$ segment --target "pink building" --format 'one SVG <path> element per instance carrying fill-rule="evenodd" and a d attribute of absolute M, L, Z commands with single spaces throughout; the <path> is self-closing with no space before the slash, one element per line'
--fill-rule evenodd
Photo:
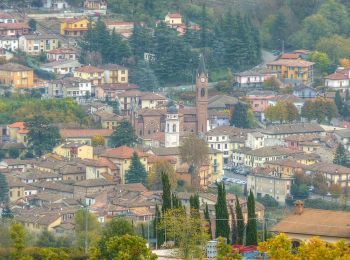
<path fill-rule="evenodd" d="M 264 112 L 269 106 L 269 100 L 275 97 L 276 97 L 276 93 L 272 91 L 252 91 L 248 93 L 247 93 L 246 97 L 249 101 L 253 110 L 253 112 Z"/>
<path fill-rule="evenodd" d="M 103 100 L 104 100 L 107 98 L 114 100 L 119 96 L 117 95 L 126 91 L 134 90 L 139 88 L 137 85 L 133 84 L 124 83 L 120 83 L 118 84 L 105 84 L 96 87 L 96 98 Z"/>

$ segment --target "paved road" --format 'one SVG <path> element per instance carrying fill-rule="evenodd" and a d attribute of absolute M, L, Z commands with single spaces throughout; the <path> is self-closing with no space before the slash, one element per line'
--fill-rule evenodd
<path fill-rule="evenodd" d="M 230 171 L 224 170 L 224 177 L 232 178 L 237 179 L 244 181 L 247 181 L 247 177 L 243 175 L 234 173 Z"/>

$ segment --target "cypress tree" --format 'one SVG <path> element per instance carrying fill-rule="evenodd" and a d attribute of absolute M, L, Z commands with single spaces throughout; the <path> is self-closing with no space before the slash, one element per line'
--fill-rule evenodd
<path fill-rule="evenodd" d="M 341 165 L 343 166 L 347 166 L 348 164 L 348 160 L 345 148 L 344 148 L 343 144 L 340 143 L 337 148 L 336 151 L 336 153 L 333 162 L 335 164 Z"/>
<path fill-rule="evenodd" d="M 235 214 L 233 206 L 230 206 L 230 212 L 232 217 L 231 230 L 232 235 L 231 236 L 231 242 L 232 244 L 236 244 L 237 242 L 237 226 Z"/>
<path fill-rule="evenodd" d="M 199 200 L 199 196 L 198 194 L 194 194 L 193 197 L 191 194 L 190 201 L 190 205 L 191 213 L 192 217 L 197 218 L 201 217 L 200 216 L 199 211 L 200 205 Z"/>
<path fill-rule="evenodd" d="M 9 190 L 7 180 L 4 174 L 0 173 L 0 204 L 5 203 L 7 203 L 9 199 Z"/>
<path fill-rule="evenodd" d="M 181 202 L 174 193 L 173 195 L 172 193 L 172 208 L 180 208 L 182 207 L 182 203 Z"/>
<path fill-rule="evenodd" d="M 134 152 L 131 160 L 131 164 L 129 169 L 126 173 L 126 183 L 141 183 L 146 184 L 147 182 L 147 173 L 143 164 L 142 164 L 138 155 L 136 152 Z"/>
<path fill-rule="evenodd" d="M 229 222 L 229 218 L 226 199 L 226 194 L 225 187 L 223 183 L 219 184 L 218 185 L 218 192 L 217 203 L 215 204 L 216 216 L 216 237 L 221 237 L 219 236 L 226 238 L 228 242 L 229 240 L 230 231 Z"/>
<path fill-rule="evenodd" d="M 157 204 L 155 210 L 154 228 L 154 238 L 158 239 L 157 240 L 157 246 L 161 246 L 164 242 L 164 231 L 161 229 L 159 227 L 161 220 L 161 213 Z"/>
<path fill-rule="evenodd" d="M 246 245 L 257 245 L 257 227 L 255 211 L 255 199 L 253 194 L 251 190 L 250 189 L 250 193 L 248 197 L 248 201 L 247 205 L 248 209 L 248 221 L 247 226 L 246 241 Z"/>
<path fill-rule="evenodd" d="M 208 223 L 209 228 L 208 231 L 210 238 L 211 240 L 212 238 L 212 236 L 211 223 L 209 211 L 207 202 L 205 207 L 204 214 L 205 219 Z"/>
<path fill-rule="evenodd" d="M 244 230 L 245 226 L 243 216 L 242 209 L 239 202 L 238 196 L 236 194 L 236 206 L 235 204 L 236 212 L 237 230 L 237 239 L 236 243 L 241 245 L 243 244 Z"/>
<path fill-rule="evenodd" d="M 171 189 L 168 175 L 166 173 L 162 173 L 162 178 L 163 192 L 162 197 L 163 203 L 162 208 L 162 212 L 164 212 L 167 210 L 172 208 L 172 200 Z"/>

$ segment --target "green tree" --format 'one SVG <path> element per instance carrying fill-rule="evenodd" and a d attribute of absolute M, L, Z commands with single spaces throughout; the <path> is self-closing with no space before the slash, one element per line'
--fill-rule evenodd
<path fill-rule="evenodd" d="M 275 17 L 272 24 L 271 25 L 270 30 L 271 38 L 271 42 L 275 44 L 273 44 L 274 48 L 281 49 L 283 41 L 286 41 L 288 36 L 287 33 L 286 28 L 288 28 L 288 24 L 286 22 L 286 18 L 283 12 L 281 11 L 279 11 Z"/>
<path fill-rule="evenodd" d="M 243 214 L 241 206 L 239 202 L 238 196 L 236 194 L 236 201 L 235 206 L 236 212 L 237 230 L 237 244 L 243 245 L 243 240 L 244 236 L 245 226 L 244 221 Z"/>
<path fill-rule="evenodd" d="M 100 236 L 100 225 L 97 220 L 96 216 L 88 212 L 84 209 L 81 209 L 76 212 L 75 217 L 75 243 L 76 247 L 80 248 L 84 248 L 85 244 L 85 237 L 87 240 L 88 248 L 96 246 Z"/>
<path fill-rule="evenodd" d="M 60 241 L 56 238 L 52 232 L 45 230 L 41 232 L 37 240 L 36 245 L 40 247 L 52 247 L 50 248 L 59 247 L 60 245 Z"/>
<path fill-rule="evenodd" d="M 208 206 L 207 202 L 205 208 L 204 213 L 204 217 L 208 224 L 208 228 L 209 226 L 208 230 L 209 238 L 212 239 L 212 235 L 211 222 L 210 215 L 208 207 Z"/>
<path fill-rule="evenodd" d="M 99 135 L 96 135 L 92 137 L 92 145 L 93 147 L 100 146 L 104 146 L 105 144 L 105 140 L 103 136 Z"/>
<path fill-rule="evenodd" d="M 269 90 L 278 92 L 280 91 L 280 87 L 281 83 L 276 77 L 272 77 L 268 78 L 268 79 L 264 81 L 263 85 L 263 89 L 265 90 Z"/>
<path fill-rule="evenodd" d="M 234 125 L 235 127 L 242 128 L 248 128 L 252 127 L 251 112 L 248 105 L 244 103 L 240 102 L 238 102 L 234 107 L 234 108 L 230 122 L 230 125 Z"/>
<path fill-rule="evenodd" d="M 14 249 L 15 247 L 15 251 L 13 255 L 14 257 L 14 259 L 20 259 L 23 254 L 23 251 L 26 245 L 26 233 L 25 229 L 22 224 L 13 223 L 10 227 L 10 232 L 11 244 Z"/>
<path fill-rule="evenodd" d="M 137 143 L 137 136 L 135 135 L 135 131 L 133 127 L 129 121 L 123 120 L 118 125 L 111 136 L 110 140 L 113 147 L 119 147 L 124 145 L 132 147 L 133 146 Z"/>
<path fill-rule="evenodd" d="M 6 152 L 2 149 L 0 149 L 0 161 L 4 159 L 6 156 Z"/>
<path fill-rule="evenodd" d="M 7 179 L 5 175 L 1 173 L 0 174 L 0 204 L 4 204 L 8 202 L 9 200 L 9 189 Z"/>
<path fill-rule="evenodd" d="M 251 190 L 250 189 L 250 193 L 248 197 L 247 207 L 248 209 L 248 220 L 246 230 L 246 245 L 257 245 L 257 227 L 255 209 L 255 199 L 253 194 Z"/>
<path fill-rule="evenodd" d="M 170 184 L 168 175 L 164 173 L 163 172 L 161 176 L 162 180 L 162 184 L 163 188 L 162 199 L 163 202 L 162 207 L 162 211 L 163 213 L 172 208 L 172 199 L 171 186 Z"/>
<path fill-rule="evenodd" d="M 232 205 L 230 205 L 231 222 L 231 243 L 233 244 L 237 244 L 237 235 L 238 237 L 237 229 L 237 225 L 235 213 L 234 209 Z"/>
<path fill-rule="evenodd" d="M 153 222 L 154 230 L 154 237 L 156 238 L 157 248 L 164 244 L 164 232 L 160 225 L 161 221 L 161 212 L 159 209 L 158 205 L 156 205 L 155 212 L 155 218 Z"/>
<path fill-rule="evenodd" d="M 34 32 L 35 32 L 37 27 L 37 23 L 36 20 L 32 19 L 31 18 L 28 22 L 28 25 L 31 31 Z"/>
<path fill-rule="evenodd" d="M 274 122 L 279 121 L 280 123 L 287 122 L 291 123 L 296 121 L 299 120 L 299 112 L 298 110 L 293 103 L 281 101 L 282 102 L 278 102 L 275 106 L 271 106 L 267 109 L 265 111 L 265 116 L 269 121 Z"/>
<path fill-rule="evenodd" d="M 10 148 L 12 149 L 9 149 L 9 157 L 14 159 L 18 158 L 20 153 L 18 149 L 14 148 Z"/>
<path fill-rule="evenodd" d="M 162 173 L 163 173 L 167 174 L 170 182 L 171 188 L 173 190 L 175 189 L 177 184 L 177 180 L 175 171 L 174 167 L 171 163 L 166 160 L 164 160 L 160 159 L 155 162 L 152 167 L 148 175 L 148 184 L 152 189 L 157 190 L 161 190 L 162 188 Z"/>
<path fill-rule="evenodd" d="M 219 260 L 226 260 L 233 259 L 238 260 L 242 259 L 242 258 L 239 253 L 235 252 L 234 253 L 232 247 L 230 244 L 226 244 L 225 242 L 225 238 L 221 237 L 220 237 L 218 238 L 217 239 L 217 255 L 216 259 Z"/>
<path fill-rule="evenodd" d="M 105 260 L 112 259 L 135 260 L 154 260 L 158 257 L 148 248 L 146 244 L 146 240 L 138 236 L 126 234 L 121 236 L 115 236 L 108 238 L 106 242 L 107 247 L 107 256 L 101 254 L 100 250 L 95 248 L 92 252 L 90 258 L 95 260 L 100 259 Z"/>
<path fill-rule="evenodd" d="M 129 169 L 127 170 L 126 175 L 126 183 L 138 183 L 147 184 L 147 173 L 145 168 L 143 164 L 142 164 L 138 155 L 135 151 L 131 159 L 131 164 Z"/>
<path fill-rule="evenodd" d="M 156 76 L 154 71 L 149 62 L 143 61 L 144 60 L 139 60 L 135 66 L 131 69 L 129 77 L 131 83 L 133 83 L 139 86 L 140 90 L 147 91 L 155 91 L 159 90 L 160 86 L 157 76 Z"/>
<path fill-rule="evenodd" d="M 206 221 L 200 218 L 196 218 L 190 216 L 186 216 L 186 211 L 182 208 L 178 208 L 176 209 L 172 209 L 165 212 L 162 219 L 161 226 L 162 228 L 167 230 L 167 233 L 170 237 L 175 239 L 177 246 L 176 251 L 177 255 L 185 259 L 197 258 L 202 259 L 204 250 L 207 244 L 209 238 Z"/>
<path fill-rule="evenodd" d="M 208 162 L 208 157 L 209 149 L 205 141 L 192 134 L 186 138 L 180 147 L 180 153 L 181 161 L 188 164 L 191 168 L 189 170 L 191 174 L 191 181 L 193 188 L 198 189 L 200 185 L 199 172 L 199 168 L 203 165 Z"/>
<path fill-rule="evenodd" d="M 328 56 L 328 54 L 323 52 L 315 51 L 316 52 L 312 52 L 310 58 L 311 61 L 315 62 L 315 68 L 320 75 L 323 75 L 324 73 L 328 73 L 330 65 L 331 65 L 331 61 Z"/>
<path fill-rule="evenodd" d="M 336 151 L 335 156 L 333 162 L 335 164 L 341 165 L 347 167 L 348 165 L 348 160 L 346 151 L 343 144 L 340 143 L 337 148 Z"/>
<path fill-rule="evenodd" d="M 29 131 L 28 136 L 28 145 L 30 149 L 34 151 L 35 155 L 40 156 L 47 152 L 49 152 L 60 142 L 60 138 L 59 129 L 51 124 L 49 120 L 45 117 L 38 115 L 40 116 L 34 116 L 33 118 L 26 121 L 25 126 Z"/>
<path fill-rule="evenodd" d="M 228 242 L 230 238 L 229 235 L 230 235 L 229 216 L 227 207 L 226 196 L 225 185 L 222 183 L 218 184 L 217 183 L 218 190 L 217 201 L 215 205 L 216 219 L 216 237 L 221 237 L 219 236 L 226 238 Z"/>
<path fill-rule="evenodd" d="M 307 100 L 302 108 L 301 115 L 308 120 L 316 120 L 320 123 L 325 121 L 329 121 L 338 114 L 337 108 L 334 102 L 335 101 L 331 101 L 321 98 L 317 98 L 313 100 Z"/>

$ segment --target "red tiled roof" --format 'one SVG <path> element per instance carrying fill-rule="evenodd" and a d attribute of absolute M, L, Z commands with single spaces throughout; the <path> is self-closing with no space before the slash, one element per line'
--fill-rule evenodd
<path fill-rule="evenodd" d="M 179 13 L 168 13 L 168 16 L 171 18 L 182 18 L 181 14 Z"/>
<path fill-rule="evenodd" d="M 65 54 L 76 53 L 76 51 L 74 49 L 70 48 L 56 48 L 58 49 L 54 49 L 47 52 L 47 53 L 52 54 Z"/>
<path fill-rule="evenodd" d="M 281 59 L 277 60 L 267 64 L 268 65 L 275 65 L 279 66 L 284 65 L 282 66 L 299 67 L 307 67 L 311 66 L 315 64 L 314 62 L 310 62 L 305 60 L 297 59 Z"/>
<path fill-rule="evenodd" d="M 21 129 L 25 128 L 25 123 L 21 121 L 13 123 L 9 125 L 8 124 L 8 128 L 17 128 Z"/>
<path fill-rule="evenodd" d="M 8 29 L 12 30 L 21 29 L 29 29 L 28 25 L 26 23 L 20 22 L 18 23 L 0 23 L 0 29 Z"/>
<path fill-rule="evenodd" d="M 75 70 L 76 72 L 89 73 L 103 73 L 104 71 L 104 70 L 94 66 L 88 65 L 86 66 L 85 66 L 78 68 Z"/>
<path fill-rule="evenodd" d="M 17 133 L 22 134 L 28 134 L 30 131 L 26 129 L 21 129 L 17 131 Z"/>
<path fill-rule="evenodd" d="M 125 83 L 114 83 L 110 84 L 104 84 L 101 86 L 100 87 L 105 90 L 131 90 L 138 89 L 139 87 L 138 85 Z"/>
<path fill-rule="evenodd" d="M 300 54 L 296 53 L 285 53 L 281 55 L 280 59 L 298 59 L 300 56 Z"/>
<path fill-rule="evenodd" d="M 345 74 L 337 72 L 334 73 L 329 75 L 325 77 L 325 79 L 336 80 L 344 80 L 349 79 L 348 76 L 345 75 Z"/>
<path fill-rule="evenodd" d="M 96 135 L 100 135 L 104 137 L 109 137 L 113 132 L 113 130 L 109 129 L 60 129 L 60 135 L 64 138 L 77 138 L 92 137 Z"/>
<path fill-rule="evenodd" d="M 144 153 L 143 152 L 127 146 L 122 146 L 120 147 L 108 149 L 102 155 L 102 157 L 112 158 L 123 159 L 130 159 L 135 151 L 136 152 L 140 157 L 144 157 L 148 155 Z"/>

